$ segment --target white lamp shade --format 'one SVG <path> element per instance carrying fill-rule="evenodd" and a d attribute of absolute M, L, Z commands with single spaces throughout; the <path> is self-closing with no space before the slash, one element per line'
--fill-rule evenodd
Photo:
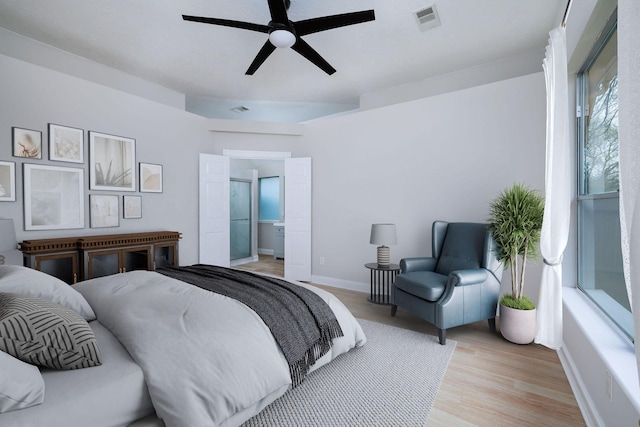
<path fill-rule="evenodd" d="M 16 233 L 13 220 L 11 219 L 0 219 L 0 252 L 11 251 L 17 249 L 17 242 Z"/>
<path fill-rule="evenodd" d="M 295 44 L 296 38 L 294 34 L 289 31 L 285 30 L 273 30 L 269 35 L 269 39 L 271 43 L 275 46 L 279 48 L 289 48 Z"/>
<path fill-rule="evenodd" d="M 396 229 L 395 224 L 372 224 L 371 230 L 370 241 L 371 244 L 387 245 L 396 244 L 397 240 Z"/>

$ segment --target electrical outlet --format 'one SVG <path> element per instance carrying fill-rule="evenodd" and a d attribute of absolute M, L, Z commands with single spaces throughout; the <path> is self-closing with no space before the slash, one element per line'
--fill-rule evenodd
<path fill-rule="evenodd" d="M 321 265 L 325 265 L 325 258 L 323 257 L 319 257 L 319 264 Z"/>
<path fill-rule="evenodd" d="M 612 396 L 613 390 L 613 382 L 611 373 L 607 370 L 606 374 L 607 374 L 606 380 L 607 394 L 610 403 L 613 402 L 613 394 Z"/>

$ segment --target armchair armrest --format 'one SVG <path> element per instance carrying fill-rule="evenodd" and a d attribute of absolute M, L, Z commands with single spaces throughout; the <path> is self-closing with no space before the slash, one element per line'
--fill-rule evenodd
<path fill-rule="evenodd" d="M 460 270 L 454 271 L 449 274 L 448 285 L 459 286 L 464 286 L 482 283 L 487 280 L 487 270 L 482 268 L 478 269 L 474 269 Z"/>
<path fill-rule="evenodd" d="M 430 257 L 416 257 L 414 258 L 405 258 L 401 259 L 400 263 L 401 273 L 406 273 L 414 271 L 433 271 L 437 263 L 437 259 Z"/>

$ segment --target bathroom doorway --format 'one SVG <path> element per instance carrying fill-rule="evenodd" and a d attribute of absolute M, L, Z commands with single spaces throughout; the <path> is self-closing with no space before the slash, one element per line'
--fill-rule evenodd
<path fill-rule="evenodd" d="M 254 152 L 224 149 L 222 155 L 200 153 L 199 158 L 199 190 L 200 194 L 199 213 L 199 263 L 226 266 L 230 266 L 230 204 L 229 200 L 230 160 L 243 159 L 279 159 L 284 161 L 284 174 L 286 178 L 284 186 L 285 211 L 283 217 L 286 222 L 286 230 L 284 238 L 285 278 L 292 280 L 311 281 L 311 158 L 291 158 L 290 153 L 278 152 Z M 252 245 L 255 240 L 257 262 L 257 242 L 256 233 L 252 233 Z M 253 222 L 258 217 L 254 205 Z"/>
<path fill-rule="evenodd" d="M 240 159 L 230 158 L 230 258 L 232 266 L 258 261 L 260 255 L 274 255 L 275 235 L 274 224 L 284 221 L 284 159 Z M 262 189 L 265 179 L 270 182 L 275 176 L 276 188 L 270 188 L 276 195 L 276 202 L 266 205 L 262 203 Z M 251 176 L 255 177 L 251 187 L 246 184 Z M 243 250 L 248 240 L 251 246 L 249 250 Z M 265 219 L 265 210 L 269 213 L 269 217 Z M 234 203 L 242 203 L 236 207 Z M 250 203 L 245 199 L 251 198 Z"/>

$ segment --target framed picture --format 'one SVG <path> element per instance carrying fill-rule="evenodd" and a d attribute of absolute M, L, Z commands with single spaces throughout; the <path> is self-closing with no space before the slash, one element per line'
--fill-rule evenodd
<path fill-rule="evenodd" d="M 142 192 L 152 192 L 161 193 L 163 190 L 163 166 L 158 164 L 142 163 L 139 164 L 140 190 Z"/>
<path fill-rule="evenodd" d="M 0 161 L 0 201 L 16 201 L 15 188 L 15 162 Z"/>
<path fill-rule="evenodd" d="M 90 227 L 92 228 L 119 227 L 119 197 L 116 195 L 95 195 L 93 194 L 89 196 L 90 200 Z"/>
<path fill-rule="evenodd" d="M 12 131 L 13 157 L 20 157 L 36 159 L 42 159 L 42 132 L 34 130 L 25 129 L 13 126 Z"/>
<path fill-rule="evenodd" d="M 136 187 L 135 176 L 135 139 L 105 134 L 89 131 L 89 153 L 90 189 L 95 190 L 100 190 L 135 191 Z"/>
<path fill-rule="evenodd" d="M 49 147 L 49 160 L 79 163 L 84 163 L 84 131 L 81 129 L 53 124 L 49 123 L 48 127 Z"/>
<path fill-rule="evenodd" d="M 24 204 L 25 230 L 39 230 L 84 228 L 84 169 L 30 164 L 24 163 L 23 167 L 24 179 Z"/>
<path fill-rule="evenodd" d="M 127 219 L 131 219 L 142 218 L 142 196 L 133 196 L 123 195 L 123 218 Z"/>

